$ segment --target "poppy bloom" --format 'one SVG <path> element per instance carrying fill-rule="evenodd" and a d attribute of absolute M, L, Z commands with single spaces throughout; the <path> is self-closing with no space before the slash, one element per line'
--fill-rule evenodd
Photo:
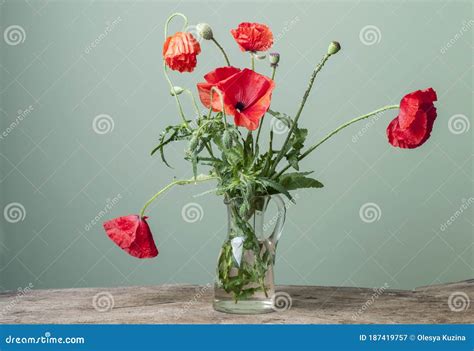
<path fill-rule="evenodd" d="M 221 67 L 207 74 L 205 78 L 207 82 L 198 84 L 198 88 L 201 101 L 206 107 L 210 108 L 210 91 L 212 87 L 216 87 L 223 95 L 225 112 L 230 115 L 234 115 L 234 121 L 237 126 L 241 126 L 253 131 L 258 128 L 260 120 L 269 108 L 271 99 L 271 95 L 275 85 L 272 79 L 248 69 L 240 70 L 234 67 Z M 215 94 L 212 99 L 213 102 L 212 107 L 215 111 L 222 111 L 219 95 Z"/>
<path fill-rule="evenodd" d="M 398 116 L 391 122 L 387 128 L 387 135 L 389 143 L 396 147 L 405 148 L 415 148 L 422 145 L 430 136 L 434 122 L 437 116 L 436 108 L 434 106 L 433 102 L 437 100 L 436 92 L 431 88 L 423 90 L 418 90 L 408 94 L 403 97 L 400 103 L 400 111 Z"/>
<path fill-rule="evenodd" d="M 252 23 L 244 22 L 245 23 L 240 23 L 236 29 L 231 30 L 231 33 L 242 51 L 249 51 L 253 52 L 260 51 L 266 51 L 272 46 L 273 42 L 273 35 L 269 27 L 263 24 L 256 23 Z"/>
<path fill-rule="evenodd" d="M 173 36 L 169 36 L 166 40 L 163 47 L 163 57 L 167 65 L 173 70 L 181 72 L 192 72 L 196 66 L 197 62 L 197 56 L 201 51 L 200 44 L 191 33 L 185 32 L 176 32 Z"/>
<path fill-rule="evenodd" d="M 145 217 L 140 218 L 140 215 L 129 215 L 110 220 L 104 223 L 103 226 L 109 238 L 113 241 L 122 249 L 132 256 L 139 258 L 151 258 L 158 255 L 158 251 L 154 242 L 153 237 Z"/>

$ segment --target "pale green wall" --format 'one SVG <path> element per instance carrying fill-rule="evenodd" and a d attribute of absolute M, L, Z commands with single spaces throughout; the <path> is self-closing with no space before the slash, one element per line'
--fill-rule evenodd
<path fill-rule="evenodd" d="M 165 168 L 157 157 L 148 156 L 163 127 L 179 120 L 161 70 L 162 27 L 167 16 L 174 11 L 185 12 L 192 23 L 209 22 L 236 66 L 248 65 L 248 58 L 239 51 L 228 31 L 242 21 L 257 21 L 269 24 L 278 39 L 273 49 L 282 55 L 272 107 L 294 115 L 313 65 L 319 61 L 331 40 L 340 40 L 343 49 L 322 71 L 301 120 L 311 130 L 311 143 L 347 119 L 387 104 L 397 103 L 405 93 L 432 85 L 438 92 L 438 117 L 430 140 L 421 148 L 409 151 L 389 147 L 384 130 L 396 113 L 387 113 L 366 129 L 362 123 L 344 132 L 303 162 L 326 185 L 323 190 L 298 191 L 299 203 L 291 208 L 280 247 L 276 271 L 277 283 L 328 285 L 384 286 L 406 288 L 473 277 L 473 205 L 443 231 L 439 228 L 473 195 L 472 140 L 472 2 L 400 1 L 254 2 L 47 1 L 0 1 L 1 131 L 17 119 L 17 111 L 33 106 L 33 111 L 0 142 L 0 209 L 15 201 L 22 204 L 27 212 L 24 220 L 13 224 L 0 217 L 2 232 L 0 285 L 4 289 L 16 289 L 33 283 L 35 288 L 174 283 L 204 283 L 212 280 L 218 248 L 224 238 L 225 208 L 214 194 L 193 198 L 212 185 L 176 189 L 154 206 L 149 218 L 161 253 L 156 260 L 139 261 L 121 252 L 106 236 L 99 224 L 86 231 L 85 227 L 117 193 L 122 197 L 106 218 L 137 212 L 145 200 L 174 177 L 190 177 L 191 169 L 182 159 L 183 144 L 170 147 L 168 156 L 175 169 Z M 177 85 L 193 88 L 206 72 L 223 63 L 221 55 L 206 41 L 195 74 L 172 75 Z M 10 25 L 20 25 L 26 33 L 25 41 L 15 46 L 5 44 L 3 33 Z M 112 116 L 114 130 L 101 136 L 92 129 L 93 118 L 102 113 Z M 373 202 L 381 208 L 381 218 L 373 223 L 364 223 L 358 215 L 362 205 Z M 182 207 L 191 202 L 201 205 L 203 220 L 190 224 L 181 218 Z M 457 113 L 466 116 L 471 129 L 461 134 L 451 133 L 448 120 Z M 374 45 L 364 45 L 359 34 L 366 25 L 375 25 L 380 32 Z M 269 73 L 266 61 L 258 62 L 257 69 Z M 100 42 L 94 49 L 85 49 L 98 37 Z M 101 36 L 111 24 L 113 29 Z"/>

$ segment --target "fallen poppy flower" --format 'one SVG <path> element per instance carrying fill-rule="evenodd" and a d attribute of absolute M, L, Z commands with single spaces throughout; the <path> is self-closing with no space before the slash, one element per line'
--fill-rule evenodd
<path fill-rule="evenodd" d="M 176 32 L 173 36 L 169 36 L 166 40 L 163 47 L 163 57 L 168 67 L 169 67 L 173 70 L 181 72 L 192 72 L 197 64 L 197 56 L 201 51 L 200 44 L 192 34 L 187 32 Z"/>
<path fill-rule="evenodd" d="M 242 51 L 248 51 L 252 52 L 261 51 L 266 51 L 272 46 L 273 42 L 273 35 L 269 27 L 263 24 L 255 23 L 244 22 L 240 23 L 236 29 L 231 30 L 231 33 L 238 45 Z"/>
<path fill-rule="evenodd" d="M 406 148 L 415 148 L 421 146 L 430 136 L 437 113 L 433 103 L 437 98 L 436 92 L 431 88 L 423 90 L 418 90 L 408 94 L 403 97 L 400 103 L 400 111 L 398 116 L 391 122 L 387 128 L 387 135 L 389 143 L 395 147 Z"/>
<path fill-rule="evenodd" d="M 109 238 L 113 241 L 122 249 L 132 256 L 139 258 L 150 258 L 158 256 L 158 250 L 154 242 L 153 237 L 145 217 L 140 218 L 140 215 L 129 215 L 110 220 L 104 223 L 103 226 Z"/>

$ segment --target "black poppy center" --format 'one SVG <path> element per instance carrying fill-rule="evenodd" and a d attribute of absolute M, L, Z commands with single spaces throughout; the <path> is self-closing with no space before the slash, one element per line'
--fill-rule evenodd
<path fill-rule="evenodd" d="M 235 107 L 240 113 L 245 107 L 245 105 L 241 102 L 237 102 L 237 105 L 236 103 Z"/>

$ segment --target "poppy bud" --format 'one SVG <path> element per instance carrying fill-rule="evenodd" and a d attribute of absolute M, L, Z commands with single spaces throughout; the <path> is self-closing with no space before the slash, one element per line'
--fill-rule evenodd
<path fill-rule="evenodd" d="M 208 40 L 212 40 L 213 38 L 213 33 L 212 29 L 209 24 L 205 23 L 200 23 L 196 25 L 196 29 L 198 33 L 203 39 Z"/>
<path fill-rule="evenodd" d="M 337 53 L 341 48 L 340 44 L 338 42 L 334 41 L 332 41 L 329 46 L 327 51 L 328 55 L 333 55 Z"/>
<path fill-rule="evenodd" d="M 280 59 L 280 54 L 278 53 L 270 53 L 269 56 L 269 61 L 272 67 L 273 66 L 277 66 Z"/>
<path fill-rule="evenodd" d="M 170 91 L 170 95 L 172 96 L 179 95 L 184 92 L 184 89 L 178 86 L 174 86 Z"/>

